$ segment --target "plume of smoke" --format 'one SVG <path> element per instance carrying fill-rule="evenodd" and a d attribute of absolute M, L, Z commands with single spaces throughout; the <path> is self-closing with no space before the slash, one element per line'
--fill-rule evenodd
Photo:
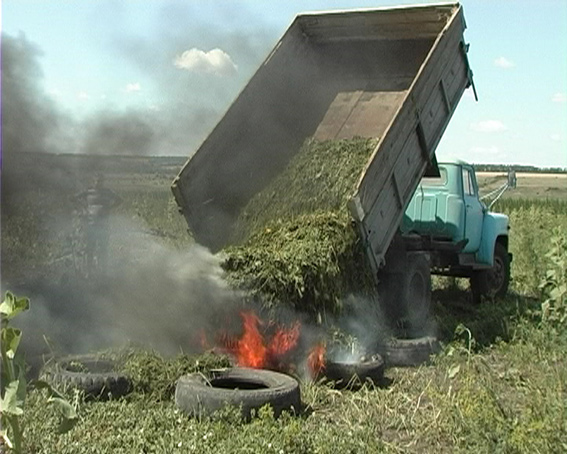
<path fill-rule="evenodd" d="M 149 155 L 153 153 L 159 140 L 158 133 L 160 122 L 156 122 L 152 114 L 134 110 L 127 113 L 103 112 L 85 121 L 85 135 L 82 149 L 86 154 L 95 155 Z"/>
<path fill-rule="evenodd" d="M 53 101 L 46 95 L 42 86 L 43 73 L 38 60 L 43 54 L 39 47 L 28 40 L 24 34 L 19 34 L 16 38 L 2 32 L 2 153 L 19 151 L 24 152 L 33 152 L 56 151 L 47 149 L 54 132 L 62 127 L 62 115 L 57 110 Z"/>
<path fill-rule="evenodd" d="M 130 245 L 125 244 L 126 254 L 123 250 L 119 257 L 115 257 L 115 268 L 109 281 L 109 294 L 103 298 L 103 317 L 110 321 L 115 338 L 121 341 L 127 340 L 150 345 L 167 355 L 180 350 L 191 351 L 202 348 L 202 336 L 218 333 L 220 327 L 225 330 L 238 329 L 241 324 L 238 312 L 242 304 L 241 296 L 229 287 L 223 276 L 220 259 L 205 248 L 196 244 L 191 246 L 187 251 L 173 251 L 161 244 L 147 238 Z"/>
<path fill-rule="evenodd" d="M 197 244 L 184 251 L 173 250 L 156 241 L 148 234 L 136 233 L 136 228 L 123 219 L 113 219 L 113 224 L 120 224 L 125 232 L 129 232 L 130 241 L 121 242 L 120 249 L 111 253 L 107 269 L 86 279 L 69 275 L 65 279 L 49 281 L 41 278 L 18 289 L 31 299 L 32 309 L 21 316 L 17 324 L 25 331 L 22 347 L 29 361 L 37 367 L 41 361 L 39 356 L 48 354 L 83 353 L 132 343 L 156 350 L 165 355 L 181 352 L 194 353 L 203 351 L 202 334 L 218 333 L 220 327 L 227 332 L 240 329 L 241 323 L 238 313 L 242 304 L 241 296 L 229 287 L 224 279 L 219 258 Z"/>
<path fill-rule="evenodd" d="M 44 55 L 39 46 L 29 41 L 23 33 L 15 37 L 2 32 L 2 109 L 3 153 L 32 152 L 144 155 L 188 155 L 198 146 L 218 120 L 243 83 L 266 54 L 272 35 L 260 26 L 252 33 L 222 32 L 209 24 L 196 22 L 190 28 L 177 19 L 190 11 L 180 6 L 181 11 L 164 11 L 158 28 L 144 37 L 125 35 L 123 30 L 103 41 L 109 54 L 115 53 L 121 60 L 141 70 L 149 81 L 149 86 L 159 89 L 160 99 L 155 105 L 121 110 L 108 108 L 94 113 L 80 121 L 64 110 L 45 92 L 41 59 Z M 193 42 L 203 49 L 214 49 L 204 54 L 212 59 L 219 77 L 212 79 L 205 74 L 175 65 L 175 58 L 194 48 Z M 262 39 L 252 39 L 257 35 Z"/>

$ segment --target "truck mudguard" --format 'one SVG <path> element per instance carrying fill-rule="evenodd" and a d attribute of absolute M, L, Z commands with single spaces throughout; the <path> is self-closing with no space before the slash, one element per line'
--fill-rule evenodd
<path fill-rule="evenodd" d="M 507 247 L 508 231 L 509 221 L 506 215 L 490 212 L 485 214 L 483 224 L 483 231 L 480 248 L 476 256 L 476 261 L 481 264 L 485 264 L 491 266 L 493 265 L 495 245 L 499 237 L 505 238 Z"/>

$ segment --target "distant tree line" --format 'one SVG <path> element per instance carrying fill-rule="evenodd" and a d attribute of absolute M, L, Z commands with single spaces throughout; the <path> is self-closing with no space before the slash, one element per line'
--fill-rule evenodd
<path fill-rule="evenodd" d="M 485 164 L 474 164 L 475 170 L 479 172 L 507 172 L 511 170 L 518 172 L 541 173 L 563 173 L 567 172 L 567 168 L 553 167 L 540 167 L 525 165 Z"/>

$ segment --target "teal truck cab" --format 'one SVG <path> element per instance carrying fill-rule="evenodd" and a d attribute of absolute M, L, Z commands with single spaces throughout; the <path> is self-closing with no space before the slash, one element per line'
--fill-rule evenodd
<path fill-rule="evenodd" d="M 490 212 L 480 198 L 475 172 L 472 166 L 463 162 L 439 163 L 439 177 L 424 177 L 415 192 L 405 212 L 401 227 L 401 233 L 406 242 L 418 250 L 428 250 L 430 257 L 431 271 L 435 274 L 469 278 L 474 299 L 479 302 L 481 296 L 492 297 L 502 296 L 507 292 L 510 274 L 510 264 L 512 256 L 508 251 L 509 220 L 506 215 Z"/>
<path fill-rule="evenodd" d="M 491 299 L 504 296 L 508 289 L 512 256 L 508 251 L 509 239 L 509 221 L 506 215 L 491 212 L 480 198 L 475 172 L 472 166 L 464 162 L 438 163 L 438 177 L 422 177 L 405 211 L 397 233 L 391 242 L 377 275 L 382 305 L 391 321 L 400 324 L 412 335 L 418 334 L 425 326 L 430 313 L 431 295 L 431 274 L 469 278 L 473 302 L 478 303 L 483 298 Z"/>

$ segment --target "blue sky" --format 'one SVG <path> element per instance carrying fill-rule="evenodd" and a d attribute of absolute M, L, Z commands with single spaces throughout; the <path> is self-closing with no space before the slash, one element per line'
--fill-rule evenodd
<path fill-rule="evenodd" d="M 177 121 L 180 126 L 167 131 L 179 139 L 163 142 L 158 152 L 148 146 L 150 154 L 187 154 L 194 150 L 218 120 L 298 13 L 308 11 L 409 4 L 419 2 L 389 1 L 352 1 L 290 0 L 277 2 L 233 0 L 2 0 L 2 32 L 35 51 L 32 58 L 42 71 L 28 85 L 66 119 L 66 132 L 61 134 L 76 150 L 88 151 L 95 148 L 76 141 L 77 133 L 88 129 L 86 125 L 101 124 L 97 117 L 114 118 L 117 125 L 121 114 L 137 112 L 140 124 L 150 118 L 161 118 L 164 122 Z M 528 164 L 542 166 L 567 167 L 567 0 L 463 0 L 468 28 L 464 35 L 470 46 L 469 57 L 479 98 L 477 103 L 469 92 L 465 94 L 437 151 L 439 159 L 458 158 L 477 163 Z M 175 116 L 182 106 L 188 107 L 182 116 Z M 61 151 L 70 151 L 61 145 Z"/>

